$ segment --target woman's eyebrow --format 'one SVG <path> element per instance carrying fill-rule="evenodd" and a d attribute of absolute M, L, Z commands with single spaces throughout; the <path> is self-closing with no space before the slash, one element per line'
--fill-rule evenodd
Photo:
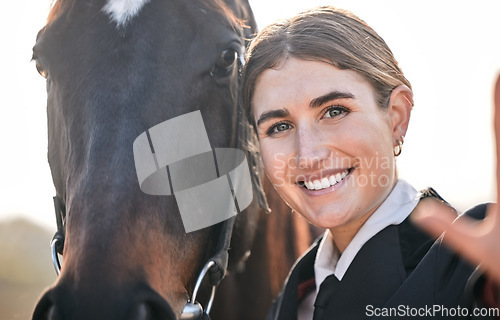
<path fill-rule="evenodd" d="M 338 91 L 333 91 L 326 94 L 311 100 L 310 104 L 310 108 L 315 108 L 319 107 L 325 103 L 332 100 L 341 99 L 354 99 L 355 97 L 351 93 Z"/>
<path fill-rule="evenodd" d="M 319 107 L 325 103 L 332 100 L 341 99 L 354 99 L 354 95 L 350 93 L 346 92 L 337 91 L 333 91 L 319 97 L 312 99 L 310 103 L 310 108 L 315 108 Z M 270 119 L 275 118 L 283 118 L 289 116 L 289 111 L 285 109 L 277 109 L 262 113 L 257 122 L 257 126 L 260 126 L 264 122 Z"/>
<path fill-rule="evenodd" d="M 283 118 L 288 116 L 289 115 L 289 111 L 285 109 L 276 109 L 278 110 L 273 110 L 266 112 L 262 113 L 257 121 L 257 126 L 260 126 L 261 123 L 267 120 L 274 118 Z"/>

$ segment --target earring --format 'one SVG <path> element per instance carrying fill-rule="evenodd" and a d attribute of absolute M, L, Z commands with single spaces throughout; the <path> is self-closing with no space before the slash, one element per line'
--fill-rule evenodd
<path fill-rule="evenodd" d="M 399 139 L 398 138 L 398 143 L 393 149 L 394 156 L 396 157 L 400 155 L 402 151 L 402 147 L 404 142 L 404 136 L 400 136 L 402 137 Z"/>

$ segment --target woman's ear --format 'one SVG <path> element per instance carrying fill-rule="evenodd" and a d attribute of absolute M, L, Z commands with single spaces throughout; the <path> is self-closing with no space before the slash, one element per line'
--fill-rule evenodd
<path fill-rule="evenodd" d="M 407 130 L 413 105 L 413 94 L 412 90 L 405 85 L 400 85 L 393 89 L 391 93 L 390 99 L 388 107 L 388 114 L 391 120 L 391 124 L 392 128 L 393 138 L 397 141 L 406 135 Z"/>

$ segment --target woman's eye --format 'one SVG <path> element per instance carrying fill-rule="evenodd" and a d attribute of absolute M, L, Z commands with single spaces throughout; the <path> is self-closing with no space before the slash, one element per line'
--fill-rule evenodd
<path fill-rule="evenodd" d="M 341 116 L 345 116 L 350 111 L 346 108 L 341 106 L 333 106 L 329 108 L 328 108 L 323 117 L 326 118 L 333 118 Z"/>
<path fill-rule="evenodd" d="M 291 125 L 287 123 L 279 123 L 270 127 L 267 132 L 268 135 L 276 134 L 290 129 L 291 127 Z"/>

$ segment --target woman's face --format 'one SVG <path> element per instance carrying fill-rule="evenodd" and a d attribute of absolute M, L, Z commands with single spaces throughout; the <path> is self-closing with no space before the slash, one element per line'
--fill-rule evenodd
<path fill-rule="evenodd" d="M 391 108 L 383 109 L 377 105 L 373 87 L 361 75 L 351 70 L 341 70 L 327 63 L 290 58 L 276 69 L 269 69 L 262 73 L 256 84 L 253 99 L 253 110 L 260 140 L 260 149 L 266 173 L 278 192 L 291 208 L 305 217 L 316 226 L 333 229 L 337 227 L 363 223 L 386 198 L 396 183 L 396 174 L 393 147 L 404 132 L 400 132 L 401 115 Z"/>

